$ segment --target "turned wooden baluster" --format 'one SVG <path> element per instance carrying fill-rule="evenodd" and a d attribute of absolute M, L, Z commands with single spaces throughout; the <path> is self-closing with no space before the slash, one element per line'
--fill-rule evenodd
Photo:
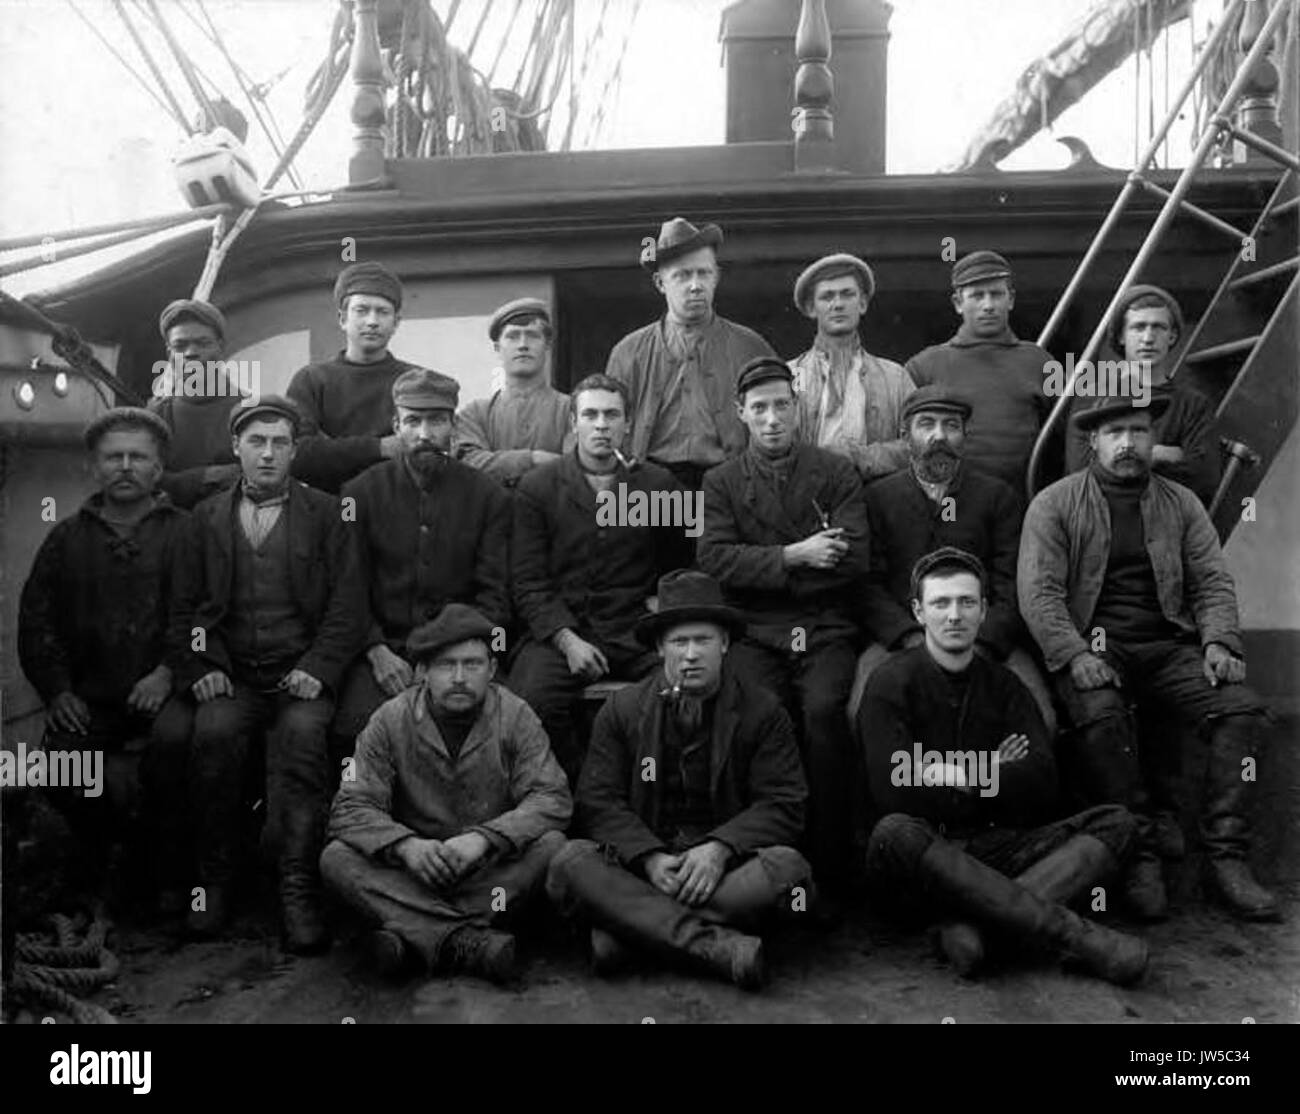
<path fill-rule="evenodd" d="M 1238 127 L 1256 134 L 1276 144 L 1281 144 L 1282 136 L 1278 108 L 1279 73 L 1273 59 L 1266 54 L 1254 69 L 1238 104 L 1236 115 Z M 1244 57 L 1255 43 L 1268 16 L 1269 0 L 1248 0 L 1243 13 L 1237 41 L 1240 57 Z M 1264 163 L 1270 161 L 1264 156 L 1239 144 L 1239 150 L 1244 149 L 1244 161 Z"/>
<path fill-rule="evenodd" d="M 354 0 L 354 35 L 350 71 L 354 92 L 350 115 L 355 128 L 353 140 L 353 153 L 349 161 L 348 178 L 350 186 L 362 186 L 383 181 L 386 176 L 384 151 L 385 139 L 385 85 L 378 30 L 377 0 Z"/>
<path fill-rule="evenodd" d="M 831 104 L 834 88 L 833 75 L 829 65 L 832 49 L 832 38 L 824 0 L 802 0 L 801 14 L 796 34 L 795 51 L 797 67 L 794 84 L 795 108 L 793 114 L 796 168 L 814 170 L 827 169 L 832 161 L 833 119 Z"/>

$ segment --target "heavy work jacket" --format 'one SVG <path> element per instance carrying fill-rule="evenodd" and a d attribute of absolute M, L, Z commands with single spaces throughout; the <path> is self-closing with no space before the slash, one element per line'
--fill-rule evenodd
<path fill-rule="evenodd" d="M 775 696 L 749 684 L 725 668 L 714 711 L 710 758 L 711 797 L 715 827 L 700 841 L 719 840 L 741 858 L 767 846 L 796 844 L 803 832 L 807 788 L 791 721 Z M 627 867 L 646 854 L 668 848 L 654 832 L 660 814 L 663 777 L 644 777 L 650 759 L 656 769 L 662 764 L 666 709 L 664 673 L 660 670 L 611 696 L 598 714 L 577 790 L 577 822 L 582 834 L 613 849 Z"/>
<path fill-rule="evenodd" d="M 856 639 L 860 630 L 856 620 L 867 571 L 869 540 L 861 483 L 851 461 L 827 450 L 796 442 L 792 470 L 779 491 L 761 475 L 752 450 L 711 470 L 704 478 L 705 525 L 698 552 L 698 565 L 721 583 L 729 603 L 745 613 L 750 638 L 776 649 L 791 651 L 795 626 L 806 632 L 806 649 L 814 649 L 835 638 Z M 826 513 L 830 526 L 845 528 L 849 551 L 833 569 L 786 568 L 782 553 L 784 546 L 803 540 L 823 528 L 818 506 Z"/>
<path fill-rule="evenodd" d="M 435 617 L 448 602 L 461 602 L 477 608 L 493 623 L 505 627 L 510 619 L 507 586 L 509 562 L 510 502 L 500 485 L 480 472 L 453 460 L 444 461 L 430 489 L 419 488 L 402 457 L 374 465 L 342 488 L 345 510 L 355 513 L 363 580 L 369 591 L 370 626 L 365 648 L 382 643 L 401 654 L 410 631 Z"/>
<path fill-rule="evenodd" d="M 291 481 L 283 514 L 288 533 L 289 569 L 293 598 L 313 635 L 311 646 L 294 665 L 336 691 L 343 672 L 362 648 L 366 626 L 365 595 L 355 543 L 355 526 L 344 522 L 338 498 Z M 230 674 L 233 662 L 222 631 L 235 590 L 235 531 L 243 529 L 238 518 L 241 484 L 203 500 L 194 510 L 177 579 L 179 600 L 175 615 L 179 628 L 171 641 L 178 649 L 174 669 L 177 688 L 182 691 L 214 669 Z M 203 629 L 205 648 L 195 651 L 193 629 Z"/>

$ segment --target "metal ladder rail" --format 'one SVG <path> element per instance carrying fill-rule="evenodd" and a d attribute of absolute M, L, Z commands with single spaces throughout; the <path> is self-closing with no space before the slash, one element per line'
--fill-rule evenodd
<path fill-rule="evenodd" d="M 1184 200 L 1195 176 L 1223 130 L 1241 139 L 1241 131 L 1227 121 L 1227 115 L 1241 96 L 1255 66 L 1271 48 L 1273 37 L 1295 0 L 1283 0 L 1274 7 L 1251 48 L 1241 63 L 1211 118 L 1211 124 L 1202 133 L 1188 165 L 1184 168 L 1117 290 L 1098 322 L 1080 360 L 1076 363 L 1037 438 L 1027 470 L 1026 487 L 1030 499 L 1035 493 L 1044 450 L 1069 404 L 1077 377 L 1096 355 L 1114 312 L 1154 253 L 1156 246 L 1177 214 L 1186 208 Z M 1131 173 L 1125 187 L 1066 292 L 1071 295 L 1081 286 L 1085 263 L 1090 265 L 1099 253 L 1101 234 L 1113 227 L 1133 190 L 1143 184 L 1142 166 Z M 1288 152 L 1251 136 L 1249 145 L 1285 167 L 1300 167 L 1300 161 Z M 1199 74 L 1218 39 L 1213 35 L 1194 68 L 1193 78 Z M 1157 136 L 1162 139 L 1180 105 L 1174 108 Z M 1226 15 L 1216 32 L 1224 30 L 1232 20 Z M 1233 3 L 1228 15 L 1235 14 L 1239 4 Z M 1058 315 L 1053 313 L 1052 328 L 1056 327 Z M 1232 227 L 1216 220 L 1215 226 Z M 1192 208 L 1193 216 L 1204 211 Z"/>

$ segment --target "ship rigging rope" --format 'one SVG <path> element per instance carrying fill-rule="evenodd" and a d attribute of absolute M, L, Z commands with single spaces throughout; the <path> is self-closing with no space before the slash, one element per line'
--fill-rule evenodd
<path fill-rule="evenodd" d="M 79 941 L 70 919 L 58 913 L 49 918 L 53 942 L 44 934 L 19 934 L 16 940 L 10 993 L 32 1005 L 39 1004 L 65 1014 L 80 1024 L 116 1024 L 116 1018 L 103 1007 L 83 1001 L 72 993 L 89 994 L 116 978 L 120 970 L 120 961 L 104 946 L 110 924 L 101 911 L 97 910 L 84 937 Z"/>

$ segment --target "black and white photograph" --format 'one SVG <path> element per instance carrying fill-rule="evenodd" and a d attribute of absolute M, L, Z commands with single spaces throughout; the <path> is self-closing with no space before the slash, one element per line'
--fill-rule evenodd
<path fill-rule="evenodd" d="M 149 1054 L 103 1052 L 165 1025 L 174 1056 L 209 1062 L 184 1026 L 482 1024 L 1123 1026 L 1122 1051 L 1086 1069 L 1103 1092 L 1250 1088 L 1246 1043 L 1162 1028 L 1300 1023 L 1300 0 L 0 0 L 0 1008 L 5 1026 L 57 1026 L 32 1084 L 151 1092 Z"/>

